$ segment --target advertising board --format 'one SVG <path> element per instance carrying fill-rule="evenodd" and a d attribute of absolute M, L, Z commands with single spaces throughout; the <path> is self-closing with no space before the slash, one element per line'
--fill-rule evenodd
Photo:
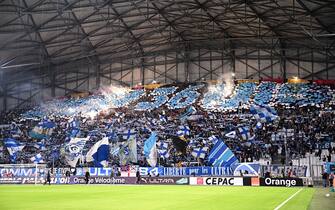
<path fill-rule="evenodd" d="M 241 177 L 190 177 L 190 185 L 212 185 L 229 186 L 243 186 L 243 178 Z"/>
<path fill-rule="evenodd" d="M 140 182 L 140 184 L 150 184 L 167 185 L 188 185 L 189 183 L 189 178 L 187 177 L 141 177 Z"/>
<path fill-rule="evenodd" d="M 90 177 L 89 180 L 89 184 L 121 184 L 119 185 L 126 184 L 136 184 L 137 178 L 135 177 L 108 177 L 98 176 L 96 177 Z M 72 176 L 74 177 L 70 177 L 70 179 L 69 183 L 72 184 L 86 184 L 86 182 L 85 177 L 81 176 Z"/>
<path fill-rule="evenodd" d="M 271 186 L 288 187 L 303 186 L 303 180 L 300 178 L 260 178 L 260 186 Z"/>
<path fill-rule="evenodd" d="M 0 184 L 35 184 L 35 177 L 7 177 L 5 178 L 0 178 Z M 36 179 L 36 184 L 43 184 L 45 180 L 44 178 L 40 178 Z"/>

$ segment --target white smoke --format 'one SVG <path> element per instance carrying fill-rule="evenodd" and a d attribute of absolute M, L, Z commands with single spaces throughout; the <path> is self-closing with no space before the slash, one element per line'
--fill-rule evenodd
<path fill-rule="evenodd" d="M 208 87 L 208 91 L 209 92 L 205 93 L 204 97 L 201 101 L 201 106 L 205 109 L 217 109 L 221 107 L 229 98 L 233 93 L 234 89 L 234 81 L 232 73 L 226 73 L 222 75 L 221 75 L 217 81 L 216 84 L 210 84 Z"/>
<path fill-rule="evenodd" d="M 223 100 L 227 98 L 233 93 L 234 87 L 234 80 L 232 74 L 233 73 L 226 73 L 222 75 L 221 75 L 217 81 L 218 82 L 214 85 L 209 85 L 208 90 L 211 94 L 221 95 L 220 96 L 220 98 Z"/>
<path fill-rule="evenodd" d="M 234 79 L 232 75 L 234 75 L 231 73 L 227 73 L 223 74 L 220 78 L 219 76 L 218 83 L 219 84 L 224 84 L 224 89 L 223 94 L 222 94 L 224 98 L 225 98 L 229 97 L 232 93 L 234 89 Z"/>
<path fill-rule="evenodd" d="M 126 87 L 118 86 L 120 85 L 111 84 L 110 86 L 104 87 L 100 89 L 101 94 L 104 96 L 109 105 L 109 108 L 117 108 L 117 102 L 121 99 L 125 97 L 131 90 L 130 88 Z"/>

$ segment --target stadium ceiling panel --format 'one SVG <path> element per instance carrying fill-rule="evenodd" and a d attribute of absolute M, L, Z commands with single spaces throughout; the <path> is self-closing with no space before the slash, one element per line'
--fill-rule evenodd
<path fill-rule="evenodd" d="M 199 48 L 261 48 L 266 49 L 299 48 L 330 49 L 334 48 L 335 26 L 335 7 L 333 1 L 308 0 L 167 0 L 1 0 L 0 4 L 0 60 L 2 69 L 6 71 L 22 70 L 27 71 L 37 69 L 46 66 L 86 59 L 90 59 L 100 64 L 108 64 L 114 57 L 142 57 L 148 54 L 162 55 L 171 50 Z"/>

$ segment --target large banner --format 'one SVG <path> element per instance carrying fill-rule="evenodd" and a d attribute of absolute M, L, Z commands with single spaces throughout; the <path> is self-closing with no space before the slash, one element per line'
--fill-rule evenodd
<path fill-rule="evenodd" d="M 294 176 L 299 177 L 306 177 L 307 175 L 307 166 L 292 166 L 274 165 L 268 165 L 264 166 L 260 166 L 262 167 L 262 176 L 266 176 L 265 175 L 266 172 L 270 172 L 271 176 L 276 177 L 280 177 L 281 175 L 282 177 L 283 171 L 286 175 L 288 171 L 291 170 Z"/>
<path fill-rule="evenodd" d="M 241 177 L 190 177 L 190 185 L 212 185 L 229 186 L 243 186 L 243 178 Z"/>
<path fill-rule="evenodd" d="M 233 166 L 232 165 L 233 171 L 233 175 L 236 176 L 259 176 L 260 174 L 260 168 L 261 170 L 260 164 L 256 163 L 238 163 Z"/>
<path fill-rule="evenodd" d="M 140 167 L 139 169 L 141 177 L 142 176 L 146 176 L 148 175 L 155 176 L 159 175 L 160 177 L 165 176 L 169 177 L 182 176 L 232 176 L 232 171 L 230 167 L 183 167 L 179 168 L 169 167 Z"/>
<path fill-rule="evenodd" d="M 288 187 L 303 186 L 303 180 L 300 178 L 260 178 L 260 186 L 271 186 Z"/>
<path fill-rule="evenodd" d="M 141 177 L 140 182 L 140 184 L 150 184 L 167 185 L 188 185 L 189 183 L 189 178 L 187 177 Z"/>

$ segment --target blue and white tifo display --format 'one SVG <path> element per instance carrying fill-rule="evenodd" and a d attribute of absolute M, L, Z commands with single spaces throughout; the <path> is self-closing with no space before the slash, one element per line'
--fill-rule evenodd
<path fill-rule="evenodd" d="M 177 84 L 164 86 L 149 90 L 141 89 L 134 90 L 127 88 L 122 88 L 113 86 L 108 89 L 84 98 L 76 99 L 56 99 L 45 103 L 25 113 L 23 117 L 38 117 L 47 116 L 53 114 L 60 116 L 71 116 L 81 114 L 89 116 L 96 116 L 99 112 L 114 108 L 126 108 L 138 111 L 151 111 L 160 108 L 164 106 L 170 110 L 179 109 L 183 109 L 197 103 L 202 108 L 209 111 L 229 111 L 238 109 L 240 107 L 248 107 L 253 104 L 262 106 L 266 105 L 275 106 L 280 105 L 288 107 L 293 106 L 314 106 L 321 107 L 326 103 L 335 104 L 335 95 L 334 90 L 327 86 L 321 86 L 313 84 L 295 84 L 287 83 L 281 84 L 273 82 L 262 82 L 258 84 L 251 82 L 246 82 L 235 85 L 227 85 L 222 83 L 213 85 L 202 83 L 193 84 L 186 86 Z"/>
<path fill-rule="evenodd" d="M 108 167 L 112 164 L 149 166 L 155 169 L 143 168 L 141 173 L 149 174 L 153 171 L 162 176 L 166 174 L 172 176 L 177 174 L 205 176 L 210 175 L 234 175 L 234 166 L 240 162 L 252 162 L 271 157 L 270 151 L 283 151 L 281 145 L 285 145 L 284 136 L 295 142 L 299 138 L 290 138 L 305 136 L 303 141 L 307 148 L 301 151 L 292 146 L 291 153 L 304 155 L 306 149 L 330 149 L 334 134 L 329 134 L 334 128 L 325 124 L 320 125 L 326 116 L 330 121 L 334 118 L 331 114 L 335 104 L 335 91 L 332 87 L 303 83 L 297 84 L 287 83 L 240 81 L 219 83 L 185 83 L 136 87 L 134 89 L 112 86 L 108 88 L 103 88 L 91 95 L 79 98 L 65 99 L 56 99 L 42 104 L 20 115 L 14 115 L 1 126 L 3 145 L 2 150 L 9 151 L 4 158 L 6 163 L 25 163 L 29 162 L 50 164 L 56 162 L 61 165 L 74 167 L 81 166 Z M 301 135 L 299 129 L 293 129 L 290 124 L 282 123 L 293 119 L 287 118 L 297 110 L 305 110 L 306 116 L 301 112 L 295 119 L 295 123 L 311 127 L 309 121 L 318 118 L 312 125 L 321 133 L 309 132 Z M 248 171 L 248 174 L 255 173 L 249 165 L 245 165 L 237 171 Z M 172 168 L 195 165 L 207 167 L 193 168 Z M 168 168 L 159 168 L 164 165 Z"/>

